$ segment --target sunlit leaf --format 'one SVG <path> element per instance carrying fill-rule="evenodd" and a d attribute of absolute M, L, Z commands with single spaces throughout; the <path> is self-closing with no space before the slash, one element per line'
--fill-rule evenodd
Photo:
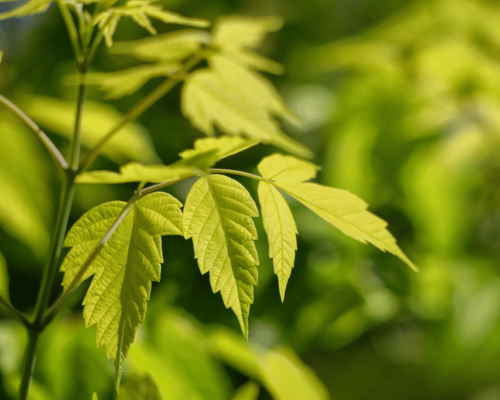
<path fill-rule="evenodd" d="M 154 0 L 130 0 L 120 7 L 113 7 L 100 13 L 94 20 L 94 24 L 98 25 L 103 31 L 107 46 L 110 47 L 113 43 L 112 38 L 116 30 L 116 27 L 121 17 L 130 17 L 140 26 L 146 29 L 150 34 L 155 35 L 157 33 L 151 22 L 150 18 L 157 19 L 165 23 L 178 24 L 200 27 L 206 27 L 210 25 L 210 21 L 200 19 L 184 17 L 172 12 L 164 10 L 161 5 L 155 4 Z"/>
<path fill-rule="evenodd" d="M 274 185 L 299 201 L 322 218 L 336 227 L 345 234 L 363 243 L 370 242 L 381 250 L 394 254 L 406 263 L 413 269 L 417 271 L 417 268 L 400 249 L 391 233 L 386 229 L 387 223 L 367 210 L 368 205 L 360 198 L 347 191 L 312 183 L 297 183 L 275 182 Z"/>
<path fill-rule="evenodd" d="M 277 153 L 263 159 L 258 166 L 259 171 L 265 179 L 281 182 L 302 182 L 310 180 L 316 177 L 317 172 L 320 168 L 320 167 L 310 162 L 302 160 L 292 156 L 287 156 Z"/>
<path fill-rule="evenodd" d="M 258 144 L 258 141 L 254 140 L 249 140 L 238 137 L 220 136 L 222 137 L 214 137 L 197 139 L 194 144 L 194 149 L 185 150 L 178 155 L 185 159 L 192 159 L 197 156 L 204 154 L 208 152 L 216 151 L 219 160 L 238 153 Z"/>
<path fill-rule="evenodd" d="M 255 102 L 255 96 L 240 89 L 252 84 L 252 82 L 241 82 L 237 85 L 232 82 L 228 82 L 227 78 L 219 71 L 211 69 L 204 69 L 191 74 L 187 79 L 182 92 L 182 109 L 185 116 L 190 119 L 193 125 L 208 135 L 214 135 L 214 124 L 224 132 L 233 135 L 243 135 L 266 143 L 275 145 L 298 155 L 308 157 L 312 153 L 308 149 L 286 136 L 280 129 L 279 125 L 274 121 L 265 98 Z"/>
<path fill-rule="evenodd" d="M 191 55 L 196 53 L 202 46 L 210 41 L 210 33 L 200 30 L 181 30 L 135 41 L 115 43 L 111 49 L 111 53 L 129 55 L 145 61 L 156 61 L 168 63 L 175 63 L 183 60 Z"/>
<path fill-rule="evenodd" d="M 123 362 L 134 339 L 138 325 L 144 321 L 147 305 L 150 295 L 152 281 L 159 281 L 162 261 L 161 235 L 182 235 L 180 202 L 166 193 L 158 192 L 142 197 L 127 215 L 81 279 L 82 281 L 94 275 L 93 279 L 84 301 L 84 316 L 87 327 L 97 324 L 96 336 L 98 346 L 105 345 L 108 357 L 114 360 L 116 375 L 116 386 L 118 387 L 121 376 Z M 65 240 L 64 245 L 71 248 L 61 267 L 64 274 L 63 284 L 66 289 L 72 282 L 83 263 L 113 223 L 124 207 L 126 203 L 116 201 L 103 204 L 84 214 L 72 227 Z"/>
<path fill-rule="evenodd" d="M 68 138 L 73 136 L 75 112 L 75 102 L 41 96 L 27 96 L 22 106 L 26 113 L 42 126 L 58 134 Z M 102 154 L 119 164 L 125 161 L 134 160 L 147 163 L 158 162 L 158 158 L 149 139 L 142 128 L 134 123 L 130 123 L 121 129 L 119 134 L 112 138 L 102 150 Z M 86 101 L 82 130 L 82 142 L 84 146 L 89 147 L 95 145 L 100 139 L 121 122 L 122 116 L 112 106 L 92 101 Z"/>
<path fill-rule="evenodd" d="M 276 188 L 271 183 L 263 182 L 259 182 L 258 191 L 259 201 L 261 206 L 263 223 L 269 242 L 269 256 L 273 258 L 274 270 L 278 277 L 280 293 L 282 301 L 284 301 L 285 291 L 294 263 L 297 246 L 296 234 L 298 233 L 293 216 L 286 201 Z"/>
<path fill-rule="evenodd" d="M 143 376 L 135 374 L 135 375 L 130 376 L 125 380 L 121 386 L 120 393 L 117 400 L 162 400 L 162 397 L 160 393 L 156 384 L 151 376 L 147 374 Z"/>
<path fill-rule="evenodd" d="M 108 98 L 119 98 L 133 93 L 138 90 L 152 78 L 163 76 L 167 76 L 182 69 L 181 64 L 156 64 L 154 65 L 146 65 L 135 67 L 120 71 L 107 73 L 99 72 L 92 72 L 87 75 L 86 80 L 87 84 L 92 85 L 97 85 L 101 91 L 106 92 Z"/>
<path fill-rule="evenodd" d="M 52 2 L 52 0 L 30 0 L 18 7 L 6 12 L 0 14 L 0 20 L 3 20 L 16 17 L 23 17 L 43 13 L 47 10 Z"/>
<path fill-rule="evenodd" d="M 233 396 L 231 400 L 257 400 L 260 390 L 258 385 L 254 382 L 249 382 L 238 388 L 238 389 Z"/>
<path fill-rule="evenodd" d="M 210 281 L 214 293 L 221 292 L 224 303 L 227 308 L 231 307 L 237 316 L 244 336 L 248 338 L 248 318 L 250 306 L 253 302 L 253 286 L 257 285 L 258 274 L 256 266 L 258 265 L 258 255 L 253 241 L 257 239 L 257 233 L 252 218 L 258 216 L 256 205 L 246 189 L 239 183 L 225 176 L 219 175 L 211 175 L 199 179 L 193 186 L 187 197 L 183 217 L 184 234 L 186 239 L 192 238 L 196 257 L 202 274 L 210 272 Z"/>
<path fill-rule="evenodd" d="M 5 231 L 14 236 L 28 246 L 36 256 L 41 258 L 45 254 L 49 239 L 48 221 L 51 217 L 53 206 L 52 193 L 50 187 L 50 161 L 44 150 L 32 133 L 24 125 L 3 121 L 0 125 L 0 223 Z"/>

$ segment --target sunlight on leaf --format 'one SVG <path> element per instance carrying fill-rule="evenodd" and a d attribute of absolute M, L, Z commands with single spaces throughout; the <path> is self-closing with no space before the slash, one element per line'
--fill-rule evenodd
<path fill-rule="evenodd" d="M 304 182 L 315 178 L 317 173 L 322 168 L 310 162 L 302 160 L 292 156 L 287 156 L 277 153 L 263 159 L 258 165 L 258 169 L 262 176 L 266 179 L 282 182 Z"/>
<path fill-rule="evenodd" d="M 254 242 L 257 238 L 257 233 L 252 218 L 259 216 L 255 203 L 247 191 L 239 182 L 222 175 L 211 175 L 199 179 L 193 186 L 187 197 L 183 217 L 184 234 L 186 239 L 192 238 L 196 256 L 202 275 L 210 271 L 210 283 L 215 294 L 220 291 L 226 308 L 231 307 L 237 316 L 244 336 L 248 338 L 248 318 L 250 306 L 253 302 L 253 286 L 257 285 L 258 275 L 257 267 L 258 263 L 258 257 Z"/>
<path fill-rule="evenodd" d="M 194 149 L 185 150 L 179 154 L 183 159 L 188 160 L 208 152 L 216 151 L 218 160 L 231 156 L 245 150 L 258 144 L 259 142 L 255 140 L 249 140 L 238 137 L 222 136 L 220 137 L 214 137 L 197 139 L 194 144 Z"/>
<path fill-rule="evenodd" d="M 84 300 L 84 316 L 87 327 L 97 324 L 96 336 L 98 346 L 106 345 L 106 355 L 114 360 L 116 375 L 116 385 L 118 389 L 121 376 L 123 362 L 133 341 L 139 323 L 143 323 L 150 294 L 152 281 L 159 281 L 163 259 L 161 244 L 161 235 L 182 235 L 180 201 L 161 191 L 141 198 L 123 220 L 121 224 L 86 272 L 81 281 L 95 275 Z M 63 284 L 65 288 L 69 286 L 82 265 L 97 244 L 109 229 L 126 204 L 122 202 L 117 201 L 99 205 L 85 214 L 73 225 L 65 240 L 64 245 L 71 248 L 61 267 L 64 274 Z"/>
<path fill-rule="evenodd" d="M 75 102 L 41 96 L 26 96 L 22 106 L 26 113 L 43 127 L 70 139 L 73 135 L 75 112 Z M 102 150 L 103 155 L 118 163 L 131 160 L 135 160 L 146 163 L 157 162 L 158 158 L 148 137 L 140 126 L 134 123 L 130 123 L 121 129 L 119 134 L 110 140 Z M 94 145 L 122 120 L 122 116 L 112 107 L 108 105 L 91 101 L 86 101 L 82 130 L 82 142 L 84 146 L 89 147 Z"/>
<path fill-rule="evenodd" d="M 233 396 L 231 400 L 257 400 L 259 395 L 260 390 L 258 385 L 254 382 L 249 382 L 238 388 L 238 389 Z"/>
<path fill-rule="evenodd" d="M 142 376 L 135 374 L 126 378 L 121 387 L 120 393 L 117 400 L 162 400 L 162 397 L 159 391 L 157 386 L 152 377 L 148 374 Z"/>

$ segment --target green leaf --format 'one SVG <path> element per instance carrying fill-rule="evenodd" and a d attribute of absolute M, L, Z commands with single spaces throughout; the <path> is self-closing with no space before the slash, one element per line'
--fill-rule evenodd
<path fill-rule="evenodd" d="M 255 84 L 255 80 L 237 82 L 229 80 L 221 71 L 214 69 L 202 69 L 189 75 L 183 88 L 181 104 L 184 115 L 191 120 L 192 125 L 209 135 L 214 135 L 214 125 L 216 125 L 224 132 L 231 135 L 241 135 L 280 147 L 295 154 L 307 157 L 311 155 L 310 151 L 284 134 L 277 123 L 272 117 L 268 102 L 264 97 L 256 101 L 255 93 L 261 93 L 262 84 L 256 92 L 243 90 Z"/>
<path fill-rule="evenodd" d="M 6 12 L 0 14 L 0 20 L 3 20 L 16 17 L 23 17 L 43 13 L 47 10 L 52 2 L 52 0 L 30 0 L 18 7 Z"/>
<path fill-rule="evenodd" d="M 0 223 L 4 230 L 28 246 L 38 258 L 43 258 L 49 243 L 49 236 L 48 221 L 52 219 L 53 204 L 52 191 L 47 177 L 51 174 L 50 160 L 40 143 L 34 139 L 33 133 L 22 124 L 0 121 L 0 128 Z"/>
<path fill-rule="evenodd" d="M 157 183 L 178 180 L 191 176 L 196 173 L 197 168 L 189 165 L 172 165 L 168 166 L 162 165 L 154 165 L 150 166 L 137 163 L 130 163 L 120 167 L 120 173 L 108 171 L 94 171 L 83 173 L 76 178 L 76 183 L 95 184 L 101 183 L 112 184 L 131 182 L 148 182 Z"/>
<path fill-rule="evenodd" d="M 155 183 L 170 181 L 187 178 L 197 173 L 199 169 L 207 169 L 221 159 L 237 153 L 257 144 L 258 142 L 235 137 L 227 137 L 223 136 L 218 138 L 205 138 L 196 140 L 194 149 L 186 150 L 179 154 L 183 159 L 169 166 L 159 165 L 148 166 L 137 163 L 130 163 L 120 167 L 120 173 L 105 171 L 95 171 L 83 173 L 77 177 L 76 183 L 105 183 L 112 184 L 130 182 L 140 182 L 145 181 Z"/>
<path fill-rule="evenodd" d="M 261 181 L 258 186 L 258 194 L 262 212 L 263 223 L 269 242 L 269 256 L 273 258 L 274 270 L 278 277 L 280 293 L 282 301 L 284 301 L 285 291 L 295 260 L 295 252 L 297 249 L 297 243 L 296 234 L 298 233 L 293 216 L 286 201 L 276 188 L 269 183 Z"/>
<path fill-rule="evenodd" d="M 210 282 L 214 293 L 221 292 L 224 303 L 227 308 L 231 307 L 238 318 L 244 336 L 248 338 L 248 318 L 250 306 L 253 302 L 253 286 L 257 285 L 258 275 L 257 267 L 258 263 L 258 257 L 254 242 L 257 238 L 257 233 L 252 218 L 259 216 L 255 203 L 245 188 L 238 182 L 222 175 L 209 175 L 198 180 L 193 186 L 187 197 L 183 217 L 184 234 L 186 239 L 192 238 L 196 257 L 202 274 L 210 272 Z"/>
<path fill-rule="evenodd" d="M 258 385 L 254 382 L 249 382 L 245 384 L 241 386 L 240 386 L 233 396 L 231 400 L 257 400 L 259 395 L 260 390 Z"/>
<path fill-rule="evenodd" d="M 387 223 L 367 210 L 368 205 L 363 200 L 347 191 L 312 183 L 290 182 L 273 182 L 274 185 L 299 201 L 322 218 L 336 227 L 344 233 L 363 243 L 370 242 L 381 250 L 394 254 L 409 265 L 412 269 L 417 270 L 417 268 L 400 249 L 391 233 L 386 229 Z"/>
<path fill-rule="evenodd" d="M 112 47 L 111 52 L 117 54 L 131 55 L 141 60 L 148 61 L 155 61 L 167 63 L 177 63 L 196 53 L 202 46 L 210 41 L 210 33 L 200 30 L 181 30 L 130 42 L 118 42 Z"/>
<path fill-rule="evenodd" d="M 110 47 L 113 43 L 112 37 L 115 33 L 116 27 L 122 16 L 130 17 L 140 26 L 146 29 L 151 35 L 156 35 L 156 30 L 153 26 L 149 18 L 157 19 L 165 23 L 186 25 L 198 27 L 206 27 L 210 25 L 209 21 L 202 19 L 188 18 L 172 12 L 164 10 L 162 6 L 158 4 L 154 4 L 154 0 L 129 0 L 123 7 L 113 7 L 100 13 L 94 20 L 94 24 L 98 25 L 103 31 L 107 46 Z"/>
<path fill-rule="evenodd" d="M 266 179 L 282 182 L 300 182 L 307 181 L 316 177 L 316 172 L 322 168 L 312 163 L 297 158 L 292 156 L 287 156 L 277 153 L 263 159 L 258 165 L 258 169 L 262 176 Z"/>
<path fill-rule="evenodd" d="M 151 79 L 156 77 L 167 76 L 183 69 L 180 64 L 156 64 L 154 65 L 146 65 L 135 67 L 120 71 L 108 73 L 96 72 L 88 74 L 86 79 L 87 85 L 98 85 L 100 90 L 107 93 L 107 98 L 119 98 L 134 93 L 138 90 Z M 71 79 L 71 83 L 77 83 L 77 79 Z"/>
<path fill-rule="evenodd" d="M 117 400 L 162 400 L 162 397 L 159 391 L 157 386 L 152 377 L 148 374 L 142 376 L 136 374 L 129 377 L 123 382 L 120 393 Z"/>
<path fill-rule="evenodd" d="M 116 372 L 116 387 L 119 385 L 123 362 L 134 339 L 138 324 L 144 321 L 147 305 L 150 295 L 152 281 L 159 281 L 162 261 L 161 235 L 182 235 L 180 201 L 165 193 L 157 192 L 141 198 L 129 212 L 78 283 L 94 275 L 92 282 L 84 300 L 84 316 L 87 327 L 97 324 L 96 336 L 98 346 L 106 345 L 106 355 L 114 360 Z M 98 206 L 86 213 L 73 225 L 64 242 L 65 247 L 72 247 L 60 269 L 64 272 L 63 285 L 66 289 L 72 282 L 86 259 L 109 229 L 126 204 L 116 201 Z"/>
<path fill-rule="evenodd" d="M 92 397 L 92 400 L 98 400 L 98 398 L 97 393 L 94 393 Z"/>
<path fill-rule="evenodd" d="M 7 265 L 5 260 L 2 254 L 0 252 L 0 296 L 8 300 L 9 298 L 9 278 L 7 270 Z"/>
<path fill-rule="evenodd" d="M 42 126 L 69 139 L 73 136 L 75 107 L 74 102 L 42 96 L 27 96 L 22 103 L 23 110 L 31 117 Z M 111 139 L 102 150 L 102 154 L 119 164 L 132 160 L 147 163 L 158 162 L 158 158 L 148 137 L 140 126 L 134 123 L 129 123 L 120 130 L 120 134 Z M 108 105 L 92 101 L 86 101 L 82 130 L 82 142 L 84 146 L 89 147 L 93 146 L 105 135 L 122 121 L 122 116 L 116 109 Z"/>

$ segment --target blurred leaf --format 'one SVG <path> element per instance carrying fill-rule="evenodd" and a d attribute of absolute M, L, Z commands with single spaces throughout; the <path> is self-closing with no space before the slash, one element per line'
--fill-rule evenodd
<path fill-rule="evenodd" d="M 177 63 L 194 54 L 201 49 L 202 45 L 210 42 L 210 33 L 200 30 L 180 30 L 131 42 L 119 42 L 114 44 L 110 51 L 115 54 L 119 54 L 130 55 L 145 61 L 155 61 L 167 63 Z"/>
<path fill-rule="evenodd" d="M 276 188 L 272 184 L 262 181 L 258 184 L 258 194 L 261 207 L 264 226 L 269 242 L 269 256 L 273 258 L 274 270 L 278 277 L 280 293 L 282 301 L 284 301 L 286 287 L 294 265 L 295 257 L 295 252 L 297 249 L 297 243 L 296 234 L 298 233 L 293 216 L 286 201 Z"/>
<path fill-rule="evenodd" d="M 40 258 L 45 254 L 49 239 L 48 227 L 46 222 L 51 216 L 53 207 L 49 176 L 51 170 L 47 167 L 48 159 L 33 133 L 20 124 L 3 121 L 0 125 L 0 183 L 1 190 L 0 201 L 0 223 L 4 229 L 24 243 Z"/>
<path fill-rule="evenodd" d="M 123 220 L 116 231 L 88 269 L 78 284 L 93 275 L 95 276 L 84 300 L 84 316 L 87 327 L 97 324 L 97 346 L 106 345 L 107 358 L 114 358 L 116 374 L 116 385 L 118 390 L 123 362 L 134 339 L 138 324 L 144 322 L 147 304 L 150 297 L 151 282 L 160 280 L 161 265 L 163 258 L 161 247 L 161 235 L 181 235 L 181 203 L 167 193 L 159 192 L 142 197 Z M 63 262 L 61 269 L 64 273 L 63 285 L 66 289 L 72 282 L 83 263 L 101 239 L 107 232 L 126 204 L 122 202 L 109 202 L 101 205 L 89 211 L 73 225 L 65 240 L 64 245 L 72 248 Z"/>
<path fill-rule="evenodd" d="M 391 233 L 386 229 L 387 223 L 367 210 L 367 205 L 363 200 L 347 191 L 311 183 L 291 183 L 279 182 L 274 185 L 299 201 L 322 218 L 336 227 L 344 233 L 363 243 L 370 242 L 381 250 L 395 255 L 409 265 L 412 269 L 417 270 L 417 268 L 400 249 Z"/>
<path fill-rule="evenodd" d="M 169 11 L 163 10 L 163 6 L 156 4 L 154 0 L 128 0 L 123 7 L 113 7 L 98 14 L 94 20 L 94 24 L 99 26 L 103 31 L 107 46 L 111 47 L 113 43 L 113 36 L 120 18 L 125 16 L 130 17 L 140 26 L 146 29 L 151 35 L 156 35 L 156 30 L 153 26 L 149 18 L 154 18 L 166 23 L 188 25 L 198 27 L 206 27 L 210 25 L 209 21 L 201 19 L 183 17 L 178 14 Z"/>
<path fill-rule="evenodd" d="M 41 125 L 60 135 L 69 138 L 73 135 L 75 112 L 75 102 L 41 96 L 31 95 L 26 96 L 22 106 L 26 113 Z M 103 149 L 101 153 L 119 164 L 128 160 L 134 160 L 147 163 L 158 162 L 158 158 L 149 139 L 141 127 L 134 123 L 130 123 L 121 129 L 119 133 L 109 141 Z M 121 122 L 122 117 L 112 106 L 92 101 L 86 101 L 82 130 L 82 142 L 84 146 L 89 147 L 93 146 L 112 129 Z"/>
<path fill-rule="evenodd" d="M 30 0 L 14 9 L 0 14 L 0 20 L 3 20 L 11 18 L 18 17 L 18 18 L 37 14 L 45 12 L 49 7 L 52 1 L 53 0 Z"/>
<path fill-rule="evenodd" d="M 92 85 L 97 85 L 101 91 L 106 92 L 108 98 L 119 98 L 134 93 L 151 79 L 157 77 L 164 76 L 166 77 L 173 73 L 182 70 L 181 64 L 155 64 L 153 65 L 146 65 L 135 67 L 120 71 L 107 73 L 99 72 L 92 72 L 87 75 L 86 80 L 87 84 Z"/>
<path fill-rule="evenodd" d="M 120 389 L 120 393 L 117 400 L 162 400 L 162 396 L 161 396 L 157 386 L 153 379 L 150 375 L 133 375 L 128 377 L 122 384 Z"/>
<path fill-rule="evenodd" d="M 252 382 L 249 382 L 243 385 L 236 391 L 231 400 L 257 400 L 260 391 L 259 387 L 256 383 Z"/>
<path fill-rule="evenodd" d="M 98 400 L 98 398 L 97 393 L 94 393 L 92 397 L 92 400 Z"/>
<path fill-rule="evenodd" d="M 192 238 L 196 257 L 202 274 L 210 272 L 210 283 L 215 294 L 220 290 L 225 306 L 232 308 L 237 317 L 244 336 L 248 338 L 248 318 L 250 306 L 253 302 L 253 287 L 257 284 L 258 272 L 256 267 L 259 263 L 256 249 L 253 241 L 257 239 L 257 233 L 252 217 L 258 217 L 258 211 L 254 202 L 247 190 L 239 182 L 222 175 L 209 175 L 198 180 L 192 187 L 186 200 L 183 216 L 184 235 L 186 239 Z"/>
<path fill-rule="evenodd" d="M 0 254 L 0 296 L 8 300 L 9 298 L 9 278 L 7 269 L 7 265 L 5 259 L 1 253 Z"/>

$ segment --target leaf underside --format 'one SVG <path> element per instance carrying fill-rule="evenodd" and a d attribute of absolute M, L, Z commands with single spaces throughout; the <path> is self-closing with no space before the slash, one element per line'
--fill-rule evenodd
<path fill-rule="evenodd" d="M 150 295 L 152 281 L 159 281 L 163 258 L 161 246 L 161 235 L 182 235 L 180 201 L 165 193 L 157 192 L 141 198 L 123 220 L 117 229 L 92 263 L 80 282 L 94 275 L 90 286 L 84 300 L 84 316 L 87 328 L 97 323 L 96 337 L 98 346 L 106 345 L 106 355 L 114 360 L 116 372 L 116 384 L 118 389 L 121 376 L 122 365 L 130 346 L 134 339 L 138 324 L 144 321 L 147 305 Z M 83 215 L 70 230 L 64 243 L 65 247 L 72 247 L 62 264 L 61 269 L 64 273 L 63 285 L 66 289 L 72 282 L 83 263 L 109 229 L 126 204 L 116 201 L 99 205 Z"/>
<path fill-rule="evenodd" d="M 250 306 L 253 302 L 253 286 L 257 285 L 258 277 L 257 266 L 259 262 L 254 242 L 257 238 L 257 233 L 252 218 L 259 216 L 255 203 L 245 188 L 234 180 L 222 175 L 209 175 L 198 180 L 193 186 L 186 200 L 183 218 L 184 235 L 186 239 L 192 238 L 195 254 L 202 274 L 210 272 L 210 283 L 215 294 L 220 291 L 226 308 L 231 307 L 238 319 L 244 336 L 248 338 L 248 318 Z"/>

